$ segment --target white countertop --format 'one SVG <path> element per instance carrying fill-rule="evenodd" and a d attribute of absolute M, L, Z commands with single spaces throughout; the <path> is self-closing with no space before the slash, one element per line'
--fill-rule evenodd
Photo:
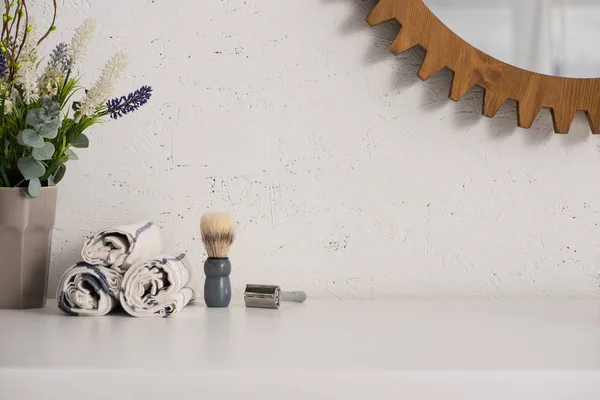
<path fill-rule="evenodd" d="M 208 309 L 200 302 L 189 306 L 174 319 L 136 319 L 120 313 L 99 318 L 63 316 L 52 300 L 43 310 L 16 311 L 0 310 L 0 399 L 68 399 L 85 392 L 85 399 L 107 399 L 107 393 L 121 393 L 116 398 L 170 398 L 176 393 L 179 399 L 256 399 L 275 396 L 284 399 L 309 398 L 351 399 L 377 395 L 407 395 L 411 399 L 557 399 L 600 400 L 600 301 L 313 301 L 303 304 L 283 304 L 279 310 L 247 309 L 238 303 L 227 309 Z"/>

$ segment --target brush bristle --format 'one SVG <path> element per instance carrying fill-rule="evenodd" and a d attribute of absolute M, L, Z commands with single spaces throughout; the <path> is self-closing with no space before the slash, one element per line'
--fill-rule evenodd
<path fill-rule="evenodd" d="M 208 256 L 214 258 L 222 258 L 227 257 L 230 248 L 235 238 L 235 219 L 232 214 L 219 212 L 210 212 L 204 214 L 201 218 L 201 224 L 200 224 L 202 240 L 205 246 Z"/>

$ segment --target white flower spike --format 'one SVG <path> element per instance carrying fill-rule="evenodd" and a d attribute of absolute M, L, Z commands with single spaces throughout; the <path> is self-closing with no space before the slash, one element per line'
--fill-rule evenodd
<path fill-rule="evenodd" d="M 23 97 L 26 104 L 31 104 L 39 99 L 39 87 L 38 82 L 37 69 L 35 61 L 28 60 L 21 63 L 21 66 L 18 71 L 18 75 L 17 82 L 21 87 L 23 91 Z"/>
<path fill-rule="evenodd" d="M 110 59 L 105 66 L 99 79 L 87 93 L 81 104 L 79 111 L 81 115 L 92 116 L 95 112 L 96 108 L 110 96 L 114 90 L 117 83 L 121 78 L 127 65 L 127 58 L 125 54 L 121 52 L 119 52 Z"/>
<path fill-rule="evenodd" d="M 71 60 L 71 66 L 75 65 L 85 57 L 88 51 L 88 46 L 96 31 L 96 27 L 97 25 L 95 20 L 87 18 L 80 27 L 76 29 L 68 49 Z"/>

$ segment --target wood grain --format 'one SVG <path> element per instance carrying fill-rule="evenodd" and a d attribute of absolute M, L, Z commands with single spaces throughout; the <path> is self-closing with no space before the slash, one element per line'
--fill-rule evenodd
<path fill-rule="evenodd" d="M 455 72 L 449 96 L 452 100 L 457 101 L 462 97 L 476 84 L 485 90 L 482 114 L 492 118 L 507 99 L 513 99 L 517 102 L 518 118 L 518 126 L 529 129 L 542 107 L 551 109 L 555 133 L 568 133 L 576 111 L 584 111 L 593 134 L 600 134 L 600 78 L 569 78 L 544 75 L 515 67 L 498 60 L 475 48 L 455 34 L 436 17 L 421 0 L 380 0 L 367 17 L 367 22 L 372 26 L 394 19 L 402 25 L 400 31 L 390 47 L 390 51 L 397 55 L 417 45 L 425 48 L 426 54 L 418 74 L 421 79 L 426 80 L 442 68 L 447 67 Z"/>

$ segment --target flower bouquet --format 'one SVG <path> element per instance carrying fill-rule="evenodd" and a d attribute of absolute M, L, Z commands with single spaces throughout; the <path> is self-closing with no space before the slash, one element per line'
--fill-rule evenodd
<path fill-rule="evenodd" d="M 55 185 L 64 177 L 67 161 L 78 159 L 72 148 L 87 148 L 90 141 L 83 131 L 107 117 L 115 119 L 137 109 L 149 100 L 152 90 L 149 86 L 144 86 L 126 96 L 109 99 L 118 81 L 123 75 L 127 62 L 124 53 L 117 53 L 108 61 L 96 83 L 86 90 L 79 85 L 81 76 L 76 72 L 88 49 L 88 45 L 95 32 L 95 23 L 88 19 L 75 31 L 70 43 L 59 43 L 47 57 L 41 58 L 38 54 L 38 46 L 55 31 L 56 0 L 53 0 L 54 12 L 51 25 L 41 36 L 28 12 L 26 0 L 6 0 L 0 42 L 0 187 L 26 187 L 30 196 L 37 197 L 42 187 Z"/>

